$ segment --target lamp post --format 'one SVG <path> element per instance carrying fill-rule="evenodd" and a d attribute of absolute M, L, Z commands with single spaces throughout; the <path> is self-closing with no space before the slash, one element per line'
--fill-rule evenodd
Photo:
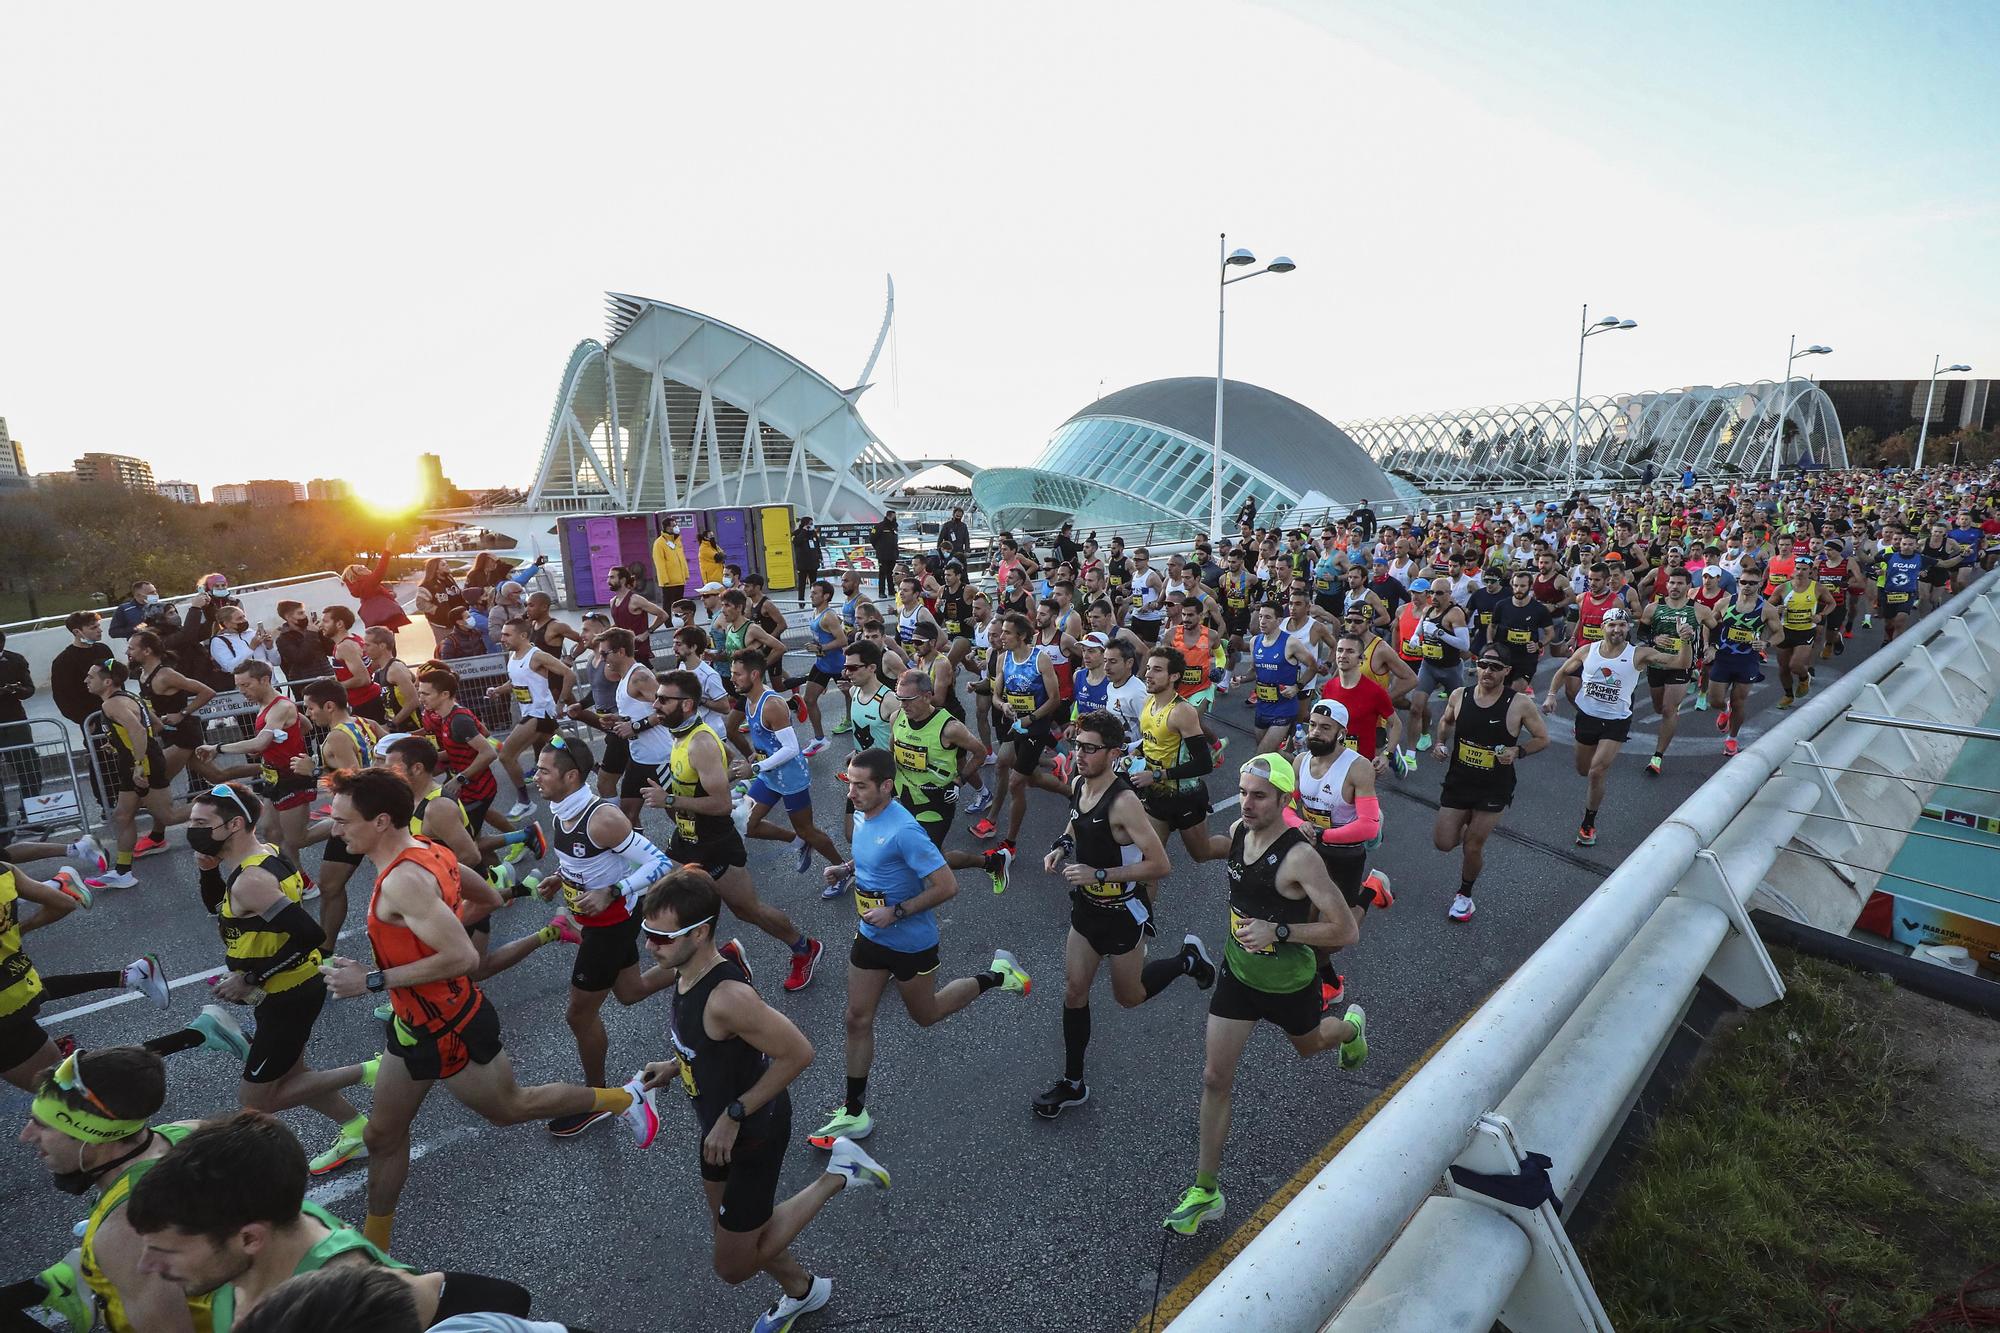
<path fill-rule="evenodd" d="M 1294 261 L 1282 254 L 1263 267 L 1231 277 L 1228 270 L 1233 267 L 1246 267 L 1257 263 L 1254 253 L 1246 249 L 1228 250 L 1225 232 L 1219 242 L 1220 257 L 1218 295 L 1218 359 L 1215 396 L 1215 422 L 1212 443 L 1210 542 L 1219 548 L 1222 537 L 1221 489 L 1224 417 L 1224 339 L 1226 325 L 1224 296 L 1227 285 L 1266 273 L 1289 273 L 1297 267 Z"/>
<path fill-rule="evenodd" d="M 1830 354 L 1833 349 L 1829 346 L 1814 344 L 1802 350 L 1796 349 L 1796 333 L 1790 338 L 1787 367 L 1781 391 L 1780 410 L 1774 429 L 1773 454 L 1769 479 L 1774 483 L 1778 480 L 1782 452 L 1784 424 L 1789 412 L 1791 369 L 1793 363 L 1800 358 L 1813 355 Z"/>
<path fill-rule="evenodd" d="M 1570 486 L 1574 489 L 1578 474 L 1582 425 L 1580 412 L 1585 343 L 1588 337 L 1604 332 L 1637 328 L 1636 321 L 1607 315 L 1593 324 L 1588 318 L 1588 305 L 1582 307 L 1582 318 L 1580 330 L 1576 387 L 1573 408 L 1569 470 Z"/>
<path fill-rule="evenodd" d="M 1934 356 L 1933 371 L 1930 378 L 1914 461 L 1914 470 L 1922 471 L 1928 429 L 1937 376 L 1941 373 L 1969 372 L 1970 365 L 1960 364 L 1940 368 L 1941 353 Z"/>

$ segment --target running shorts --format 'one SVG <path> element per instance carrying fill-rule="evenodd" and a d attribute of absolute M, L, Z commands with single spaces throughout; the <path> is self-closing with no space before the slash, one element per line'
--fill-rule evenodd
<path fill-rule="evenodd" d="M 1456 781 L 1448 771 L 1440 796 L 1440 804 L 1443 808 L 1488 813 L 1498 813 L 1507 809 L 1511 803 L 1514 792 L 1512 787 L 1500 788 L 1467 781 Z"/>
<path fill-rule="evenodd" d="M 385 1023 L 385 1051 L 404 1061 L 409 1076 L 416 1081 L 448 1079 L 463 1071 L 470 1064 L 488 1064 L 503 1051 L 498 1013 L 494 1005 L 481 992 L 472 1002 L 475 1011 L 445 1029 L 410 1027 L 394 1016 Z"/>
<path fill-rule="evenodd" d="M 781 804 L 788 813 L 811 809 L 811 793 L 809 785 L 796 792 L 782 793 L 771 787 L 761 774 L 751 779 L 747 795 L 752 803 L 770 808 Z"/>
<path fill-rule="evenodd" d="M 38 1053 L 49 1039 L 36 1020 L 35 1014 L 39 1007 L 39 998 L 10 1014 L 0 1017 L 0 1071 L 11 1070 L 23 1064 Z"/>
<path fill-rule="evenodd" d="M 937 944 L 915 953 L 891 949 L 857 932 L 850 950 L 850 965 L 865 971 L 887 971 L 897 982 L 908 982 L 919 976 L 934 973 L 941 962 Z"/>
<path fill-rule="evenodd" d="M 1718 653 L 1709 665 L 1708 674 L 1711 683 L 1738 684 L 1753 684 L 1762 682 L 1765 677 L 1755 653 Z"/>
<path fill-rule="evenodd" d="M 621 772 L 617 792 L 621 799 L 641 800 L 647 783 L 658 783 L 660 779 L 659 770 L 653 766 L 637 762 L 630 762 Z"/>
<path fill-rule="evenodd" d="M 1420 694 L 1429 694 L 1439 690 L 1450 690 L 1458 688 L 1463 684 L 1463 667 L 1461 663 L 1455 663 L 1449 666 L 1441 666 L 1426 659 L 1419 668 L 1417 674 L 1417 689 Z"/>
<path fill-rule="evenodd" d="M 1579 711 L 1575 720 L 1576 745 L 1593 746 L 1602 740 L 1622 743 L 1628 739 L 1631 722 L 1631 717 L 1607 720 Z"/>
<path fill-rule="evenodd" d="M 309 804 L 317 789 L 313 779 L 286 774 L 275 784 L 259 779 L 252 783 L 253 790 L 260 796 L 269 801 L 280 811 L 288 811 Z"/>
<path fill-rule="evenodd" d="M 1045 722 L 1031 723 L 1025 734 L 1013 733 L 1010 723 L 1000 734 L 1013 745 L 1012 768 L 1025 775 L 1032 775 L 1039 767 L 1042 759 L 1055 738 L 1051 727 Z"/>
<path fill-rule="evenodd" d="M 105 746 L 105 752 L 108 757 L 107 776 L 115 792 L 135 792 L 139 790 L 136 764 L 131 754 L 115 743 Z M 155 788 L 161 788 L 167 784 L 165 756 L 158 739 L 148 739 L 146 755 Z"/>
<path fill-rule="evenodd" d="M 1159 641 L 1162 624 L 1162 620 L 1143 618 L 1133 615 L 1128 626 L 1136 637 L 1149 646 L 1156 645 Z"/>
<path fill-rule="evenodd" d="M 900 792 L 896 798 L 918 821 L 920 826 L 935 845 L 941 848 L 957 814 L 956 785 L 941 789 L 939 797 L 931 800 L 914 800 Z M 848 827 L 853 826 L 851 800 L 848 804 Z"/>
<path fill-rule="evenodd" d="M 720 1181 L 724 1185 L 716 1222 L 722 1230 L 740 1234 L 758 1231 L 773 1215 L 786 1149 L 793 1128 L 789 1096 L 781 1092 L 778 1099 L 764 1110 L 769 1112 L 767 1127 L 758 1131 L 756 1139 L 740 1134 L 728 1163 L 716 1167 L 703 1160 L 700 1167 L 703 1180 Z"/>
<path fill-rule="evenodd" d="M 1235 978 L 1224 959 L 1211 992 L 1209 1012 L 1212 1017 L 1252 1022 L 1269 1021 L 1291 1036 L 1301 1036 L 1316 1029 L 1322 1017 L 1321 996 L 1317 975 L 1297 991 L 1274 994 L 1256 989 Z"/>
<path fill-rule="evenodd" d="M 1812 645 L 1816 639 L 1817 628 L 1802 630 L 1785 629 L 1780 646 L 1781 650 L 1789 650 Z"/>
<path fill-rule="evenodd" d="M 1339 844 L 1331 845 L 1315 841 L 1314 845 L 1334 882 L 1350 907 L 1365 911 L 1373 899 L 1363 887 L 1367 872 L 1368 848 L 1361 844 Z"/>
<path fill-rule="evenodd" d="M 1212 810 L 1205 784 L 1198 782 L 1192 787 L 1182 791 L 1164 792 L 1155 787 L 1147 787 L 1141 793 L 1142 803 L 1148 816 L 1165 825 L 1173 832 L 1204 825 Z"/>
<path fill-rule="evenodd" d="M 670 841 L 667 853 L 676 864 L 698 866 L 710 873 L 711 877 L 718 877 L 730 867 L 747 866 L 747 851 L 741 838 L 732 827 L 727 833 L 705 840 L 698 841 L 680 838 L 677 833 Z"/>
<path fill-rule="evenodd" d="M 340 864 L 352 867 L 360 864 L 364 858 L 348 846 L 342 837 L 336 834 L 328 837 L 323 847 L 322 864 Z"/>
<path fill-rule="evenodd" d="M 1687 685 L 1690 681 L 1690 668 L 1661 668 L 1648 666 L 1647 671 L 1648 687 L 1657 689 L 1672 685 Z"/>
<path fill-rule="evenodd" d="M 1508 670 L 1505 683 L 1510 686 L 1520 682 L 1532 683 L 1539 666 L 1541 658 L 1540 653 L 1510 653 L 1508 657 Z"/>
<path fill-rule="evenodd" d="M 1140 944 L 1144 937 L 1156 933 L 1151 918 L 1143 925 L 1134 916 L 1128 905 L 1103 906 L 1095 905 L 1078 890 L 1072 890 L 1070 925 L 1093 951 L 1104 957 L 1116 957 L 1129 952 Z"/>
<path fill-rule="evenodd" d="M 539 739 L 545 740 L 557 732 L 557 721 L 552 717 L 542 717 L 524 714 L 519 724 L 531 727 L 535 736 Z"/>
<path fill-rule="evenodd" d="M 600 770 L 615 776 L 625 773 L 630 766 L 630 752 L 628 740 L 608 730 L 605 734 L 604 753 L 597 766 Z"/>
<path fill-rule="evenodd" d="M 823 689 L 837 683 L 838 677 L 829 673 L 816 664 L 809 671 L 806 678 L 807 683 L 818 686 Z"/>
<path fill-rule="evenodd" d="M 620 972 L 639 963 L 638 939 L 640 920 L 639 916 L 629 916 L 625 921 L 605 926 L 579 926 L 581 937 L 574 958 L 571 985 L 576 990 L 595 993 L 610 990 Z"/>
<path fill-rule="evenodd" d="M 328 993 L 324 979 L 316 975 L 286 991 L 265 996 L 255 1007 L 255 1024 L 241 1076 L 245 1082 L 256 1084 L 275 1082 L 287 1075 L 302 1057 Z"/>

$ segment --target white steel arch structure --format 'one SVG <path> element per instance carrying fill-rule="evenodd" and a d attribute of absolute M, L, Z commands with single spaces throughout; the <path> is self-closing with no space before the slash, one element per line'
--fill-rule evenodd
<path fill-rule="evenodd" d="M 846 390 L 770 343 L 701 313 L 651 299 L 608 293 L 608 341 L 583 340 L 571 352 L 526 508 L 539 511 L 640 510 L 789 503 L 832 521 L 874 520 L 883 514 L 883 494 L 912 471 L 884 446 L 860 416 L 855 401 L 867 384 Z"/>
<path fill-rule="evenodd" d="M 1812 463 L 1840 469 L 1848 462 L 1837 413 L 1827 395 L 1809 380 L 1795 379 L 1786 384 L 1763 381 L 1583 399 L 1580 412 L 1570 399 L 1338 423 L 1388 473 L 1429 489 L 1559 482 L 1569 476 L 1572 443 L 1577 448 L 1577 476 L 1606 478 L 1635 476 L 1650 462 L 1664 475 L 1692 466 L 1703 475 L 1769 475 L 1774 446 L 1781 447 L 1784 466 Z"/>

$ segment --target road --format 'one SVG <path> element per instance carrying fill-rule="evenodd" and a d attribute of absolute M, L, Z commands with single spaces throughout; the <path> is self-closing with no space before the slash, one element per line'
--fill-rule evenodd
<path fill-rule="evenodd" d="M 1371 1057 L 1346 1074 L 1329 1057 L 1302 1064 L 1274 1028 L 1258 1030 L 1242 1064 L 1222 1179 L 1229 1210 L 1195 1237 L 1164 1240 L 1158 1221 L 1192 1179 L 1206 998 L 1184 979 L 1138 1010 L 1119 1010 L 1101 979 L 1094 995 L 1089 1104 L 1049 1123 L 1033 1118 L 1028 1104 L 1060 1071 L 1065 892 L 1035 864 L 1058 831 L 1060 803 L 1038 793 L 1021 840 L 1026 864 L 1003 897 L 972 871 L 943 910 L 943 978 L 980 969 L 997 946 L 1014 951 L 1035 979 L 1029 997 L 994 991 L 939 1026 L 922 1031 L 885 1001 L 868 1095 L 878 1126 L 867 1146 L 894 1172 L 894 1190 L 835 1199 L 796 1246 L 803 1263 L 836 1279 L 834 1304 L 801 1328 L 1122 1329 L 1146 1321 L 1157 1285 L 1165 1294 L 1500 983 L 1722 759 L 1712 714 L 1688 711 L 1662 777 L 1642 773 L 1658 721 L 1643 704 L 1589 850 L 1572 845 L 1584 790 L 1571 765 L 1567 717 L 1553 721 L 1551 750 L 1526 760 L 1517 801 L 1490 844 L 1473 923 L 1446 919 L 1459 865 L 1429 844 L 1442 765 L 1383 782 L 1386 837 L 1373 862 L 1394 875 L 1396 907 L 1369 915 L 1361 942 L 1342 956 L 1351 998 L 1369 1008 Z M 612 1122 L 564 1142 L 533 1126 L 491 1129 L 439 1090 L 418 1119 L 416 1164 L 398 1216 L 397 1256 L 422 1267 L 502 1273 L 532 1288 L 537 1313 L 607 1330 L 746 1329 L 775 1293 L 767 1280 L 732 1289 L 713 1276 L 691 1109 L 663 1094 L 661 1140 L 644 1153 Z M 90 1047 L 144 1038 L 196 1013 L 221 949 L 197 898 L 192 857 L 176 836 L 172 850 L 140 862 L 141 885 L 28 939 L 37 965 L 49 974 L 109 966 L 151 949 L 179 982 L 166 1015 L 137 1000 L 78 999 L 47 1006 L 42 1025 Z M 817 1058 L 792 1089 L 801 1134 L 841 1098 L 844 961 L 853 909 L 793 872 L 789 850 L 768 842 L 750 849 L 758 886 L 830 945 L 817 981 L 797 997 L 780 993 L 784 949 L 755 930 L 740 931 L 764 993 L 817 1044 Z M 578 1077 L 563 1011 L 569 955 L 557 944 L 488 985 L 524 1082 Z M 20 1277 L 63 1253 L 84 1207 L 51 1189 L 25 1149 L 0 1157 L 0 1228 L 14 1240 Z M 1226 922 L 1221 866 L 1182 868 L 1165 883 L 1158 910 L 1164 938 L 1192 930 L 1218 942 Z M 173 1057 L 167 1118 L 196 1118 L 231 1110 L 236 1069 L 198 1050 Z M 320 1066 L 364 1058 L 381 1044 L 367 1004 L 330 1003 L 310 1054 Z M 663 1055 L 663 1000 L 632 1010 L 606 1007 L 614 1072 Z M 363 1213 L 364 1168 L 354 1165 L 317 1184 L 313 1197 L 357 1224 Z M 814 803 L 830 830 L 840 802 L 840 740 L 815 762 Z M 786 1162 L 785 1192 L 807 1183 L 820 1155 L 800 1142 Z M 495 940 L 523 935 L 543 921 L 532 902 L 502 915 Z M 331 1127 L 309 1114 L 286 1113 L 313 1152 L 326 1144 Z M 1772 720 L 1775 686 L 1759 686 L 1746 741 Z M 343 948 L 365 957 L 358 890 Z M 1248 711 L 1231 695 L 1216 710 L 1231 727 Z M 20 1118 L 27 1098 L 6 1088 L 0 1108 Z M 1247 758 L 1249 739 L 1234 729 L 1229 761 Z M 1235 761 L 1210 786 L 1233 794 Z M 1823 681 L 1860 656 L 1821 664 Z"/>

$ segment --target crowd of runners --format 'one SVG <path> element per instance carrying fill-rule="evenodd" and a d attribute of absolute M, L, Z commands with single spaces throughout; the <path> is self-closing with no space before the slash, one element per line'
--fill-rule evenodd
<path fill-rule="evenodd" d="M 1029 970 L 1009 948 L 943 982 L 939 910 L 973 871 L 997 894 L 1033 867 L 1068 888 L 1058 1075 L 1023 1110 L 1049 1120 L 1090 1102 L 1091 994 L 1100 971 L 1121 1008 L 1192 990 L 1208 997 L 1197 1161 L 1162 1225 L 1185 1236 L 1224 1211 L 1222 1163 L 1238 1061 L 1258 1021 L 1345 1070 L 1368 1058 L 1368 1015 L 1347 1000 L 1338 954 L 1399 897 L 1380 864 L 1386 784 L 1435 793 L 1434 848 L 1452 860 L 1393 867 L 1403 906 L 1473 920 L 1485 846 L 1557 714 L 1571 713 L 1573 777 L 1579 847 L 1595 844 L 1609 783 L 1660 775 L 1680 731 L 1712 721 L 1732 756 L 1750 718 L 1808 696 L 1818 663 L 1888 641 L 2000 559 L 2000 478 L 1993 472 L 1811 473 L 1780 485 L 1684 486 L 1379 521 L 1366 503 L 1333 521 L 1260 527 L 1247 511 L 1231 540 L 1169 553 L 1062 531 L 1044 552 L 1004 536 L 975 570 L 950 543 L 872 576 L 850 568 L 782 610 L 755 576 L 679 584 L 665 568 L 620 571 L 609 607 L 570 624 L 517 586 L 479 625 L 504 651 L 504 682 L 482 692 L 444 659 L 406 664 L 370 606 L 284 616 L 322 647 L 326 678 L 288 690 L 274 652 L 226 662 L 255 722 L 218 741 L 198 717 L 225 657 L 190 671 L 160 634 L 141 628 L 114 657 L 92 612 L 71 617 L 113 835 L 0 847 L 0 1072 L 34 1100 L 21 1137 L 83 1218 L 72 1254 L 38 1258 L 0 1294 L 0 1326 L 127 1330 L 560 1330 L 528 1318 L 530 1293 L 502 1276 L 413 1270 L 394 1259 L 398 1201 L 415 1190 L 411 1122 L 436 1084 L 495 1126 L 538 1121 L 559 1138 L 617 1119 L 644 1149 L 661 1133 L 657 1097 L 676 1087 L 693 1102 L 718 1277 L 735 1284 L 766 1274 L 781 1290 L 754 1327 L 776 1333 L 829 1303 L 833 1283 L 793 1257 L 793 1242 L 836 1195 L 890 1186 L 890 1172 L 863 1148 L 884 1108 L 869 1097 L 879 1006 L 892 987 L 918 1027 L 1030 995 Z M 43 1002 L 121 988 L 168 1009 L 167 977 L 155 956 L 61 976 L 36 971 L 23 938 L 151 876 L 133 864 L 181 826 L 199 872 L 175 910 L 212 916 L 225 971 L 195 1020 L 136 1045 L 79 1049 L 42 1029 Z M 781 998 L 815 983 L 837 909 L 752 879 L 748 842 L 780 842 L 821 899 L 851 901 L 840 1103 L 795 1125 L 789 1090 L 814 1054 Z M 521 1085 L 488 987 L 531 952 L 568 948 L 577 1082 Z M 330 1002 L 376 1007 L 382 1051 L 360 1064 L 309 1065 L 315 1023 Z M 659 1056 L 626 1078 L 608 1069 L 605 999 L 661 1012 Z M 214 1083 L 197 1050 L 234 1061 L 241 1078 L 202 1122 L 158 1123 L 170 1085 Z M 305 1197 L 313 1176 L 366 1170 L 366 1214 L 356 1228 Z M 450 576 L 430 569 L 416 603 L 445 639 L 467 625 Z M 768 934 L 789 959 L 773 1005 L 736 931 Z M 824 1156 L 825 1171 L 782 1200 L 779 1175 L 795 1137 Z M 493 928 L 530 897 L 560 906 L 547 924 L 501 941 Z M 314 1153 L 274 1113 L 297 1107 L 323 1116 L 328 1141 Z M 1031 802 L 1063 813 L 1052 846 L 1019 845 Z M 845 807 L 814 809 L 813 765 L 840 768 Z M 1644 764 L 1617 762 L 1644 708 L 1659 722 Z M 368 948 L 336 951 L 343 927 L 358 913 Z M 887 1113 L 921 1114 L 908 1092 Z"/>

